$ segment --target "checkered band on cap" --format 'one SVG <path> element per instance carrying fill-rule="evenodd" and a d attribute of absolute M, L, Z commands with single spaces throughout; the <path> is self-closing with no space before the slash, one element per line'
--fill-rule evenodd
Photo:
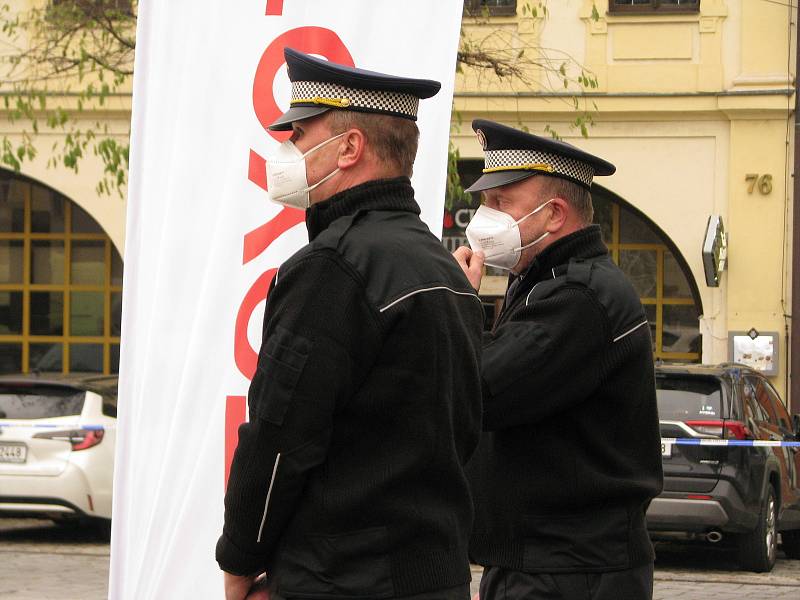
<path fill-rule="evenodd" d="M 331 83 L 308 81 L 294 81 L 292 85 L 291 105 L 310 104 L 330 106 L 337 108 L 364 109 L 377 112 L 388 113 L 409 118 L 416 119 L 420 99 L 410 94 L 387 91 L 364 90 Z"/>
<path fill-rule="evenodd" d="M 563 175 L 586 185 L 587 187 L 591 185 L 594 173 L 594 169 L 589 164 L 573 159 L 554 154 L 532 150 L 512 149 L 485 151 L 485 164 L 484 173 L 515 170 L 532 170 Z"/>

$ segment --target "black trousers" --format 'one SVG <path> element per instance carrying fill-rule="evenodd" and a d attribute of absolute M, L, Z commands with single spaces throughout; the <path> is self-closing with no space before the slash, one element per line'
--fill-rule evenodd
<path fill-rule="evenodd" d="M 566 573 L 562 574 L 526 573 L 495 567 L 485 568 L 480 584 L 480 600 L 652 600 L 653 592 L 653 564 L 649 563 L 643 566 L 627 570 L 598 573 Z"/>
<path fill-rule="evenodd" d="M 469 600 L 470 588 L 468 583 L 460 586 L 429 592 L 422 593 L 417 595 L 409 596 L 397 599 L 398 600 Z M 283 597 L 272 591 L 270 596 L 271 600 L 292 600 L 289 598 Z"/>

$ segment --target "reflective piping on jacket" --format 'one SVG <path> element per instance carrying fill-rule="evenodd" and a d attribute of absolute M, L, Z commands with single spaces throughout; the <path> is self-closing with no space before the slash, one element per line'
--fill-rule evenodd
<path fill-rule="evenodd" d="M 263 530 L 266 520 L 267 513 L 271 495 L 276 476 L 281 455 L 279 452 L 276 457 L 269 488 L 265 503 L 264 510 L 258 533 L 257 543 L 261 542 Z"/>
<path fill-rule="evenodd" d="M 539 285 L 544 282 L 543 281 L 539 281 L 541 282 L 536 283 L 533 287 L 529 293 L 526 298 L 525 305 L 528 306 L 529 304 L 530 297 L 533 293 L 538 285 Z M 558 278 L 557 277 L 555 273 L 555 268 L 552 268 L 551 271 L 553 278 L 554 279 Z"/>
<path fill-rule="evenodd" d="M 634 332 L 643 326 L 647 325 L 649 321 L 645 320 L 645 321 L 637 325 L 631 329 L 619 336 L 613 339 L 613 344 L 621 340 Z"/>
<path fill-rule="evenodd" d="M 438 287 L 427 288 L 413 291 L 393 301 L 379 310 L 381 313 L 387 310 L 393 306 L 419 293 L 441 290 L 445 290 L 457 295 L 471 296 L 481 301 L 477 294 L 465 292 L 460 292 L 444 286 L 436 286 Z"/>

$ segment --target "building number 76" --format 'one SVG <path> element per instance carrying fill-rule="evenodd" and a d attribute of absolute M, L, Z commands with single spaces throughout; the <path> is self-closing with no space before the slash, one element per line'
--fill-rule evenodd
<path fill-rule="evenodd" d="M 752 194 L 755 187 L 758 186 L 759 192 L 763 195 L 767 195 L 771 193 L 772 189 L 772 174 L 766 174 L 762 175 L 756 174 L 746 174 L 745 179 L 749 184 L 747 192 L 748 194 Z"/>

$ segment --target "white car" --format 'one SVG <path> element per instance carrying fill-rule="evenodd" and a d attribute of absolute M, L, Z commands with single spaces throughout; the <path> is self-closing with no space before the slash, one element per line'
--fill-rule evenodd
<path fill-rule="evenodd" d="M 55 375 L 24 375 L 0 377 L 0 516 L 21 516 L 50 518 L 59 522 L 91 521 L 107 529 L 111 519 L 113 470 L 116 430 L 117 376 L 59 374 Z"/>

